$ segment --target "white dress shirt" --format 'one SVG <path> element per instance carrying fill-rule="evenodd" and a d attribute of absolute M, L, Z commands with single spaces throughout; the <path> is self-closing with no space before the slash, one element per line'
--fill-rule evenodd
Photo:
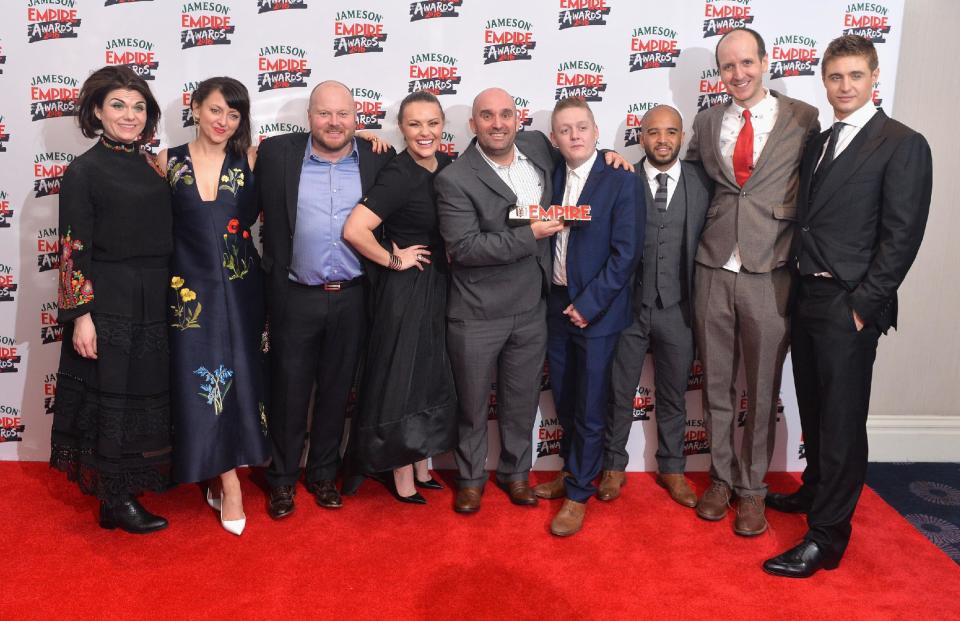
<path fill-rule="evenodd" d="M 584 186 L 597 157 L 599 152 L 595 151 L 586 162 L 574 169 L 566 166 L 566 178 L 563 199 L 563 206 L 577 205 Z M 568 243 L 570 231 L 569 224 L 555 235 L 555 251 L 552 276 L 554 285 L 568 287 L 566 267 L 566 260 Z"/>
<path fill-rule="evenodd" d="M 839 121 L 845 124 L 840 129 L 839 135 L 836 144 L 834 155 L 835 160 L 854 139 L 862 128 L 870 121 L 877 111 L 875 104 L 870 100 L 866 104 L 849 115 L 841 121 L 834 116 L 834 123 Z M 829 140 L 824 142 L 818 162 L 818 167 L 820 162 L 825 154 Z"/>
<path fill-rule="evenodd" d="M 659 173 L 664 172 L 667 176 L 667 191 L 666 204 L 665 208 L 667 208 L 672 200 L 675 191 L 681 174 L 681 164 L 678 158 L 667 171 L 661 171 L 652 165 L 648 159 L 644 159 L 643 168 L 652 196 L 655 198 L 659 184 L 656 178 Z M 647 206 L 648 210 L 654 206 L 652 204 Z"/>
<path fill-rule="evenodd" d="M 517 197 L 517 205 L 525 207 L 539 204 L 543 193 L 543 180 L 540 172 L 526 156 L 514 145 L 514 157 L 511 163 L 507 165 L 501 165 L 495 162 L 486 155 L 478 143 L 475 147 L 483 158 L 514 193 Z"/>
<path fill-rule="evenodd" d="M 753 164 L 758 160 L 776 122 L 778 114 L 778 102 L 768 89 L 764 98 L 750 108 L 754 136 L 753 149 Z M 727 166 L 729 170 L 733 170 L 733 156 L 738 136 L 744 123 L 743 114 L 744 108 L 732 101 L 722 117 L 719 144 L 723 165 Z M 738 243 L 733 252 L 722 268 L 735 272 L 739 272 L 742 266 Z"/>

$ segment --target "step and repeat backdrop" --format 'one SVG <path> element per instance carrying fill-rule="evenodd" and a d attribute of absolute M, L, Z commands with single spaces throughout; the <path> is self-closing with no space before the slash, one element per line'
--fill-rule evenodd
<path fill-rule="evenodd" d="M 207 76 L 228 75 L 243 81 L 251 92 L 254 139 L 306 129 L 305 111 L 310 87 L 325 79 L 341 80 L 352 89 L 356 102 L 358 127 L 382 133 L 399 149 L 403 144 L 395 122 L 397 103 L 409 92 L 428 89 L 439 96 L 448 116 L 442 148 L 453 156 L 467 147 L 472 137 L 467 124 L 472 97 L 483 88 L 500 85 L 514 96 L 524 131 L 549 131 L 549 114 L 556 100 L 576 95 L 590 102 L 601 130 L 601 147 L 616 149 L 632 161 L 640 160 L 639 125 L 645 110 L 662 102 L 679 108 L 688 127 L 697 111 L 727 100 L 714 60 L 715 43 L 730 27 L 747 26 L 760 31 L 768 46 L 770 87 L 818 106 L 825 127 L 832 119 L 820 79 L 820 58 L 829 41 L 844 32 L 866 35 L 878 45 L 881 81 L 874 85 L 873 101 L 891 114 L 904 0 L 873 2 L 746 0 L 531 0 L 524 2 L 501 0 L 233 0 L 184 2 L 172 0 L 5 0 L 0 7 L 0 460 L 47 460 L 62 329 L 57 325 L 58 197 L 62 175 L 73 159 L 91 146 L 76 127 L 76 97 L 89 72 L 106 64 L 128 64 L 148 81 L 164 112 L 153 149 L 185 143 L 193 137 L 188 107 L 191 91 Z M 656 406 L 652 364 L 647 364 L 636 394 L 630 470 L 654 469 Z M 774 469 L 802 469 L 804 454 L 789 359 L 784 372 Z M 696 362 L 689 379 L 686 449 L 691 470 L 709 467 L 709 444 L 701 414 L 702 369 Z M 539 418 L 533 434 L 538 468 L 556 468 L 560 433 L 545 375 Z M 740 423 L 748 405 L 740 374 Z M 495 392 L 490 393 L 491 428 L 496 424 Z M 491 453 L 497 452 L 496 433 L 491 434 Z"/>

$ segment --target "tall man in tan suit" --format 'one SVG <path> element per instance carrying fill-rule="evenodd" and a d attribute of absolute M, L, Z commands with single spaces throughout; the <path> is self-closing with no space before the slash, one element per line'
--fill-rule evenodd
<path fill-rule="evenodd" d="M 733 494 L 738 500 L 734 531 L 742 536 L 758 535 L 768 528 L 764 513 L 765 477 L 774 446 L 777 402 L 788 338 L 788 302 L 792 278 L 787 266 L 796 212 L 799 164 L 805 143 L 819 132 L 818 112 L 814 107 L 764 88 L 761 80 L 769 67 L 764 42 L 757 32 L 746 28 L 732 30 L 719 40 L 715 54 L 720 76 L 733 101 L 701 112 L 695 118 L 686 160 L 700 161 L 716 185 L 695 259 L 695 336 L 704 370 L 704 412 L 711 443 L 711 486 L 697 502 L 697 515 L 710 521 L 724 518 Z M 741 356 L 746 370 L 748 404 L 741 451 L 735 454 L 733 437 L 736 424 L 736 376 Z"/>

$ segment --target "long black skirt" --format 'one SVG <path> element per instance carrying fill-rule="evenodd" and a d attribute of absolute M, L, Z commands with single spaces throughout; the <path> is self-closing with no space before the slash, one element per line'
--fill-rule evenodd
<path fill-rule="evenodd" d="M 448 271 L 430 263 L 424 270 L 410 269 L 401 272 L 381 271 L 375 281 L 373 297 L 373 320 L 360 390 L 360 404 L 354 428 L 358 431 L 356 448 L 361 467 L 368 472 L 380 472 L 409 464 L 455 448 L 457 437 L 457 405 L 451 367 L 447 352 L 445 316 L 448 284 Z"/>

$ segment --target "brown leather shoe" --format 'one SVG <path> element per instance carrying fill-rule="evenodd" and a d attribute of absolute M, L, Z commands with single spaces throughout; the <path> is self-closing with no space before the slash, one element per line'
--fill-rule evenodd
<path fill-rule="evenodd" d="M 732 493 L 730 487 L 723 482 L 714 480 L 696 505 L 696 512 L 699 517 L 711 521 L 717 521 L 724 518 L 730 505 L 730 501 Z"/>
<path fill-rule="evenodd" d="M 307 484 L 307 490 L 315 496 L 316 503 L 320 506 L 325 508 L 334 509 L 339 508 L 343 505 L 341 496 L 335 485 L 334 480 L 322 480 Z"/>
<path fill-rule="evenodd" d="M 537 505 L 537 498 L 527 480 L 519 480 L 497 483 L 509 496 L 511 502 L 516 505 L 525 506 L 533 506 Z"/>
<path fill-rule="evenodd" d="M 689 485 L 683 473 L 664 473 L 657 475 L 656 480 L 657 484 L 666 489 L 673 500 L 678 503 L 686 507 L 692 508 L 697 506 L 697 498 L 695 493 Z"/>
<path fill-rule="evenodd" d="M 480 507 L 482 492 L 482 488 L 478 487 L 462 487 L 457 492 L 454 505 L 454 511 L 460 513 L 474 513 L 479 511 Z"/>
<path fill-rule="evenodd" d="M 765 516 L 765 506 L 763 498 L 757 495 L 747 495 L 739 497 L 737 505 L 737 515 L 734 524 L 734 530 L 736 534 L 744 536 L 756 536 L 766 531 L 768 526 Z"/>
<path fill-rule="evenodd" d="M 270 492 L 268 506 L 268 513 L 272 519 L 278 520 L 288 516 L 294 512 L 295 507 L 294 503 L 295 487 L 291 485 L 279 486 L 271 489 Z"/>
<path fill-rule="evenodd" d="M 565 477 L 570 475 L 565 471 L 561 471 L 553 480 L 533 486 L 533 493 L 539 498 L 551 500 L 565 497 Z"/>
<path fill-rule="evenodd" d="M 614 500 L 620 496 L 620 490 L 626 483 L 626 479 L 625 472 L 609 470 L 605 470 L 602 474 L 597 494 L 598 499 L 604 501 L 610 501 Z"/>
<path fill-rule="evenodd" d="M 585 516 L 586 504 L 566 499 L 557 515 L 553 518 L 550 529 L 552 534 L 563 537 L 572 535 L 579 531 L 582 527 Z"/>

